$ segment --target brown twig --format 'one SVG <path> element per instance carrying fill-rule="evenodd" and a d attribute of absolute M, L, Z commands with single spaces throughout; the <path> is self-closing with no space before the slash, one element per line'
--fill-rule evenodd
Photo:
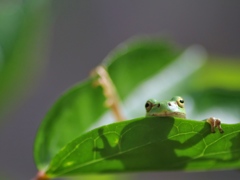
<path fill-rule="evenodd" d="M 98 77 L 96 81 L 94 83 L 95 86 L 98 85 L 102 87 L 103 89 L 103 93 L 106 99 L 105 103 L 106 107 L 110 108 L 112 111 L 117 121 L 121 121 L 125 119 L 121 112 L 119 102 L 119 98 L 115 87 L 109 75 L 106 70 L 103 66 L 98 66 L 93 70 L 91 74 L 92 76 L 96 76 L 97 75 Z"/>

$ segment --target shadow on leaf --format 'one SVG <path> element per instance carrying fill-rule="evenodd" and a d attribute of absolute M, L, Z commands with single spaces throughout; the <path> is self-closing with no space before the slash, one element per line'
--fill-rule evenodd
<path fill-rule="evenodd" d="M 199 142 L 210 133 L 209 124 L 205 123 L 204 127 L 198 132 L 194 133 L 194 135 L 188 139 L 182 142 L 176 140 L 172 140 L 169 134 L 173 127 L 174 123 L 174 119 L 170 117 L 162 119 L 154 118 L 150 118 L 146 121 L 136 121 L 129 124 L 122 130 L 116 145 L 112 145 L 108 138 L 108 134 L 104 134 L 104 129 L 100 128 L 98 131 L 99 136 L 101 139 L 104 148 L 97 147 L 93 150 L 99 152 L 101 157 L 109 161 L 114 160 L 119 160 L 123 164 L 123 168 L 127 171 L 130 170 L 130 171 L 163 170 L 179 170 L 184 169 L 188 162 L 192 160 L 189 156 L 181 156 L 177 155 L 175 150 L 180 149 L 186 149 L 190 148 Z M 110 169 L 104 172 L 116 171 L 116 169 Z"/>

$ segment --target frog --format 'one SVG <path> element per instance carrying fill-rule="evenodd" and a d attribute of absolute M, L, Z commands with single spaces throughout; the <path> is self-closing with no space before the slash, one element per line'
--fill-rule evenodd
<path fill-rule="evenodd" d="M 175 96 L 171 99 L 169 100 L 159 101 L 155 99 L 150 99 L 145 103 L 146 115 L 147 116 L 170 117 L 174 117 L 179 118 L 186 119 L 186 112 L 184 103 L 185 103 L 184 99 L 180 96 Z M 221 126 L 221 120 L 218 118 L 213 117 L 209 117 L 209 118 L 202 120 L 210 124 L 211 132 L 214 133 L 216 128 L 218 129 L 220 133 L 224 133 L 224 132 Z"/>

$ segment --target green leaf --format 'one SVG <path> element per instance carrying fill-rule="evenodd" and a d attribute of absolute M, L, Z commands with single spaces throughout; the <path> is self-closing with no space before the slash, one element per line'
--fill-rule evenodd
<path fill-rule="evenodd" d="M 194 105 L 195 109 L 194 111 L 203 114 L 208 114 L 212 113 L 211 116 L 213 116 L 213 112 L 217 113 L 214 116 L 221 116 L 225 123 L 236 123 L 240 122 L 239 117 L 240 108 L 239 110 L 240 100 L 240 91 L 239 74 L 240 61 L 236 59 L 215 57 L 211 57 L 200 70 L 192 76 L 187 83 L 187 87 L 189 90 L 187 95 L 193 99 L 195 103 Z M 203 113 L 209 111 L 211 113 Z"/>
<path fill-rule="evenodd" d="M 45 62 L 44 52 L 46 46 L 44 41 L 46 37 L 47 33 L 48 12 L 49 2 L 45 0 L 37 0 L 33 1 L 28 0 L 24 1 L 18 1 L 14 2 L 6 1 L 0 2 L 0 100 L 0 116 L 2 121 L 4 115 L 8 109 L 8 108 L 13 106 L 18 98 L 23 96 L 24 92 L 28 89 L 28 85 L 35 80 Z"/>
<path fill-rule="evenodd" d="M 240 124 L 232 125 L 223 124 L 222 126 L 225 132 L 221 134 L 218 132 L 214 133 L 210 133 L 210 126 L 207 122 L 180 119 L 153 117 L 141 118 L 112 124 L 95 129 L 79 137 L 64 147 L 53 159 L 46 172 L 48 176 L 52 177 L 73 175 L 85 173 L 108 172 L 114 173 L 118 172 L 139 171 L 174 170 L 214 170 L 234 168 L 240 168 Z"/>
<path fill-rule="evenodd" d="M 178 59 L 183 52 L 182 50 L 171 44 L 159 38 L 141 38 L 139 39 L 132 39 L 124 43 L 119 46 L 112 52 L 108 55 L 104 62 L 104 64 L 107 68 L 110 75 L 117 89 L 119 94 L 122 99 L 126 98 L 138 85 L 152 77 L 160 72 L 165 68 Z"/>
<path fill-rule="evenodd" d="M 93 89 L 93 80 L 91 79 L 73 87 L 60 98 L 47 114 L 41 125 L 36 138 L 34 152 L 36 164 L 37 164 L 39 169 L 44 169 L 48 166 L 49 162 L 59 150 L 69 142 L 84 132 L 89 128 L 89 124 L 93 124 L 106 109 L 103 105 L 104 101 L 104 98 L 102 94 L 102 89 L 99 87 Z M 83 120 L 86 119 L 86 121 Z"/>
<path fill-rule="evenodd" d="M 239 59 L 226 58 L 218 57 L 212 57 L 210 56 L 208 61 L 206 63 L 194 78 L 191 79 L 191 83 L 192 87 L 196 90 L 199 90 L 215 88 L 230 90 L 240 90 L 240 85 L 238 75 L 239 77 L 239 71 L 240 63 Z"/>

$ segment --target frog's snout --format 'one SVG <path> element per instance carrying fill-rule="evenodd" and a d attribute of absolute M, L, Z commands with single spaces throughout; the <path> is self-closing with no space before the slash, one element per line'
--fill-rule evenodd
<path fill-rule="evenodd" d="M 178 105 L 174 102 L 168 102 L 168 108 L 172 111 L 178 111 Z"/>

